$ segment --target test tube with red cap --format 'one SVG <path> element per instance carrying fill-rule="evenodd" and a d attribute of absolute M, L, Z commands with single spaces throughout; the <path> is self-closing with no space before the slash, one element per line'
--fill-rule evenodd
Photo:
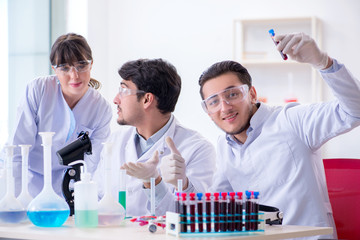
<path fill-rule="evenodd" d="M 228 201 L 228 230 L 231 231 L 235 231 L 235 192 L 229 192 L 229 195 L 230 197 Z"/>
<path fill-rule="evenodd" d="M 235 209 L 236 215 L 236 223 L 235 227 L 237 231 L 242 231 L 243 225 L 243 207 L 242 192 L 237 192 L 237 197 L 235 201 L 236 205 L 236 211 Z"/>
<path fill-rule="evenodd" d="M 206 196 L 205 203 L 205 209 L 206 225 L 206 230 L 207 232 L 211 232 L 211 193 L 205 193 L 205 198 Z"/>
<path fill-rule="evenodd" d="M 220 228 L 219 223 L 220 222 L 219 215 L 220 210 L 219 201 L 219 193 L 214 193 L 214 230 L 215 232 L 219 232 Z"/>
<path fill-rule="evenodd" d="M 195 197 L 195 193 L 191 193 L 189 194 L 190 196 L 189 202 L 190 214 L 190 230 L 191 232 L 195 232 L 195 206 L 196 202 Z"/>
<path fill-rule="evenodd" d="M 221 193 L 220 210 L 220 231 L 225 232 L 223 231 L 227 231 L 227 198 L 227 192 L 223 192 Z"/>
<path fill-rule="evenodd" d="M 181 193 L 182 199 L 180 203 L 180 222 L 181 220 L 180 227 L 180 231 L 183 232 L 187 232 L 187 209 L 186 198 L 187 194 L 185 193 Z"/>
<path fill-rule="evenodd" d="M 198 223 L 198 230 L 199 232 L 203 232 L 203 203 L 202 198 L 203 194 L 201 193 L 197 193 L 198 200 L 197 203 Z"/>
<path fill-rule="evenodd" d="M 180 193 L 178 192 L 176 192 L 175 208 L 176 213 L 180 213 Z"/>

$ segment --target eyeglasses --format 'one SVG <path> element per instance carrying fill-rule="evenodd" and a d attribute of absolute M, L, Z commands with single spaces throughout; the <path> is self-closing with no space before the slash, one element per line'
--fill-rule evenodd
<path fill-rule="evenodd" d="M 121 87 L 119 87 L 119 96 L 120 98 L 131 95 L 135 95 L 139 93 L 144 93 L 142 94 L 146 93 L 145 91 L 141 90 L 135 90 L 127 88 Z"/>
<path fill-rule="evenodd" d="M 221 101 L 224 101 L 229 105 L 238 103 L 244 100 L 247 95 L 249 89 L 248 85 L 244 84 L 239 86 L 229 88 L 222 91 L 214 94 L 201 102 L 202 106 L 205 112 L 209 113 L 210 114 L 215 113 L 221 110 L 222 104 L 221 106 Z"/>
<path fill-rule="evenodd" d="M 77 72 L 79 73 L 89 71 L 89 68 L 90 70 L 92 60 L 85 60 L 74 63 L 72 67 L 68 64 L 53 65 L 54 68 L 57 72 L 62 74 L 65 75 L 70 73 L 72 68 Z"/>

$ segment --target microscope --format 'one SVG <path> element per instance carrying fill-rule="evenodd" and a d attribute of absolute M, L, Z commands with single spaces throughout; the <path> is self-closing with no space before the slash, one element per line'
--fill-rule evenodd
<path fill-rule="evenodd" d="M 69 166 L 65 172 L 63 177 L 62 186 L 62 190 L 64 197 L 70 208 L 70 216 L 74 214 L 74 190 L 72 184 L 75 182 L 80 180 L 81 168 L 80 170 L 81 163 L 77 164 L 70 166 L 72 162 L 79 160 L 84 160 L 84 154 L 88 155 L 92 154 L 92 147 L 90 139 L 87 132 L 82 132 L 78 135 L 77 139 L 58 151 L 56 153 L 59 159 L 59 163 L 62 165 Z"/>

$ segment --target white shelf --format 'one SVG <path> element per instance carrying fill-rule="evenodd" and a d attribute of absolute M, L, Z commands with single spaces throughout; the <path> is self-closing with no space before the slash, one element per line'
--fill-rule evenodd
<path fill-rule="evenodd" d="M 247 19 L 238 19 L 234 20 L 234 36 L 233 59 L 246 67 L 253 79 L 253 84 L 258 93 L 258 97 L 266 98 L 270 104 L 284 102 L 284 98 L 293 97 L 298 98 L 299 102 L 304 103 L 317 102 L 322 100 L 322 82 L 319 78 L 319 74 L 307 64 L 302 64 L 289 59 L 285 61 L 281 57 L 268 33 L 269 29 L 274 29 L 275 34 L 284 34 L 296 32 L 303 32 L 313 37 L 321 49 L 321 39 L 320 22 L 314 17 L 299 17 L 297 18 Z"/>

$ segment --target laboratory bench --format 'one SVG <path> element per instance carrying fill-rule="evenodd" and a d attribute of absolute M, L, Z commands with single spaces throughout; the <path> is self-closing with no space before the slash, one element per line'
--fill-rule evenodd
<path fill-rule="evenodd" d="M 30 223 L 0 225 L 0 239 L 25 239 L 56 240 L 61 240 L 65 239 L 72 240 L 84 240 L 99 239 L 103 240 L 112 239 L 128 239 L 130 240 L 135 239 L 148 240 L 172 239 L 183 238 L 165 234 L 166 230 L 159 227 L 155 233 L 150 233 L 147 226 L 139 226 L 139 223 L 133 222 L 126 220 L 121 226 L 115 227 L 80 228 L 74 227 L 74 221 L 71 217 L 62 227 L 52 228 L 46 228 L 38 227 L 29 222 Z M 186 237 L 186 239 L 220 239 L 249 239 L 253 240 L 258 239 L 266 240 L 281 239 L 301 237 L 332 234 L 333 230 L 331 227 L 313 227 L 301 226 L 279 225 L 272 225 L 274 226 L 265 225 L 265 234 L 259 235 L 233 236 L 226 237 L 222 236 L 216 237 L 211 236 L 197 237 Z"/>

